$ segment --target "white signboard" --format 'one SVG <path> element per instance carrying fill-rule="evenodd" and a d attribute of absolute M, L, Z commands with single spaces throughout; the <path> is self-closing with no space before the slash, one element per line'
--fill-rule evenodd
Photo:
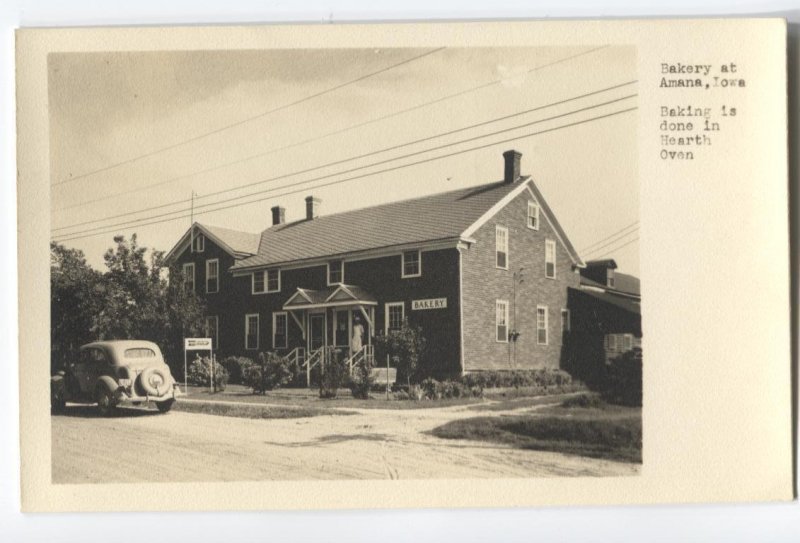
<path fill-rule="evenodd" d="M 195 350 L 212 350 L 212 338 L 184 338 L 186 351 Z"/>
<path fill-rule="evenodd" d="M 412 310 L 422 310 L 439 309 L 443 309 L 447 307 L 447 298 L 438 298 L 434 299 L 412 300 Z"/>

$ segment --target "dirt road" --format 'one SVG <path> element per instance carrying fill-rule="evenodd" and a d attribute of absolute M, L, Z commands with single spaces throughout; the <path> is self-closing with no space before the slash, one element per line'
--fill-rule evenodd
<path fill-rule="evenodd" d="M 64 483 L 286 480 L 301 479 L 457 478 L 636 475 L 639 465 L 544 452 L 520 450 L 488 443 L 440 439 L 424 433 L 450 420 L 480 414 L 463 407 L 396 411 L 384 410 L 359 410 L 357 415 L 268 420 L 260 420 L 175 412 L 163 415 L 150 411 L 126 410 L 124 415 L 108 419 L 95 417 L 92 408 L 69 406 L 66 415 L 52 416 L 53 483 Z"/>

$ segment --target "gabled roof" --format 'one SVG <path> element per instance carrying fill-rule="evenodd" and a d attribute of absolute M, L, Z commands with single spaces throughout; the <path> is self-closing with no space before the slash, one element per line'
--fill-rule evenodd
<path fill-rule="evenodd" d="M 262 233 L 257 255 L 235 262 L 233 271 L 325 258 L 377 249 L 435 242 L 457 241 L 468 237 L 469 228 L 496 211 L 528 187 L 532 187 L 537 197 L 576 263 L 582 263 L 530 178 L 524 177 L 513 183 L 498 182 L 355 210 L 273 226 Z"/>
<path fill-rule="evenodd" d="M 286 310 L 301 309 L 311 307 L 332 307 L 337 305 L 350 304 L 376 305 L 377 299 L 364 289 L 358 286 L 352 285 L 338 284 L 327 288 L 319 290 L 300 288 L 286 301 L 283 307 Z"/>
<path fill-rule="evenodd" d="M 611 288 L 606 285 L 593 280 L 582 275 L 580 277 L 580 285 L 592 287 L 604 290 L 612 293 L 616 292 L 629 295 L 640 296 L 640 280 L 636 277 L 631 275 L 615 272 L 615 287 Z"/>
<path fill-rule="evenodd" d="M 609 268 L 616 269 L 617 267 L 615 260 L 611 259 L 602 259 L 598 260 L 592 260 L 586 262 L 586 267 L 589 268 L 597 267 L 604 268 Z"/>
<path fill-rule="evenodd" d="M 600 292 L 583 289 L 575 289 L 571 287 L 567 287 L 570 289 L 591 297 L 637 315 L 641 315 L 641 305 L 639 300 L 632 298 L 615 294 L 611 291 Z"/>
<path fill-rule="evenodd" d="M 260 238 L 260 234 L 239 231 L 195 222 L 186 232 L 166 256 L 167 261 L 176 258 L 189 246 L 192 228 L 202 233 L 221 248 L 236 258 L 244 257 L 256 254 L 258 250 Z"/>

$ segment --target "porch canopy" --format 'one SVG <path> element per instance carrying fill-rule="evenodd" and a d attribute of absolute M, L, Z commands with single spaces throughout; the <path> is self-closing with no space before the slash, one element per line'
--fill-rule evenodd
<path fill-rule="evenodd" d="M 306 332 L 306 325 L 299 316 L 311 310 L 344 309 L 351 308 L 359 311 L 369 326 L 370 330 L 374 330 L 374 307 L 378 305 L 376 298 L 366 290 L 358 286 L 339 283 L 325 289 L 317 290 L 299 288 L 286 302 L 283 306 L 284 310 L 289 312 L 300 327 L 305 338 Z"/>

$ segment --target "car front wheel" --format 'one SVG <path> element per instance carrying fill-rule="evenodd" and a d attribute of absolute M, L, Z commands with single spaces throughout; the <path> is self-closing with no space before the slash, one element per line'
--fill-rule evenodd
<path fill-rule="evenodd" d="M 163 401 L 159 402 L 156 402 L 156 405 L 159 411 L 159 412 L 164 413 L 168 412 L 172 407 L 175 401 L 174 399 L 171 399 Z"/>
<path fill-rule="evenodd" d="M 99 411 L 102 416 L 111 416 L 115 411 L 116 406 L 115 401 L 111 393 L 105 387 L 99 387 L 97 395 L 97 402 Z"/>

